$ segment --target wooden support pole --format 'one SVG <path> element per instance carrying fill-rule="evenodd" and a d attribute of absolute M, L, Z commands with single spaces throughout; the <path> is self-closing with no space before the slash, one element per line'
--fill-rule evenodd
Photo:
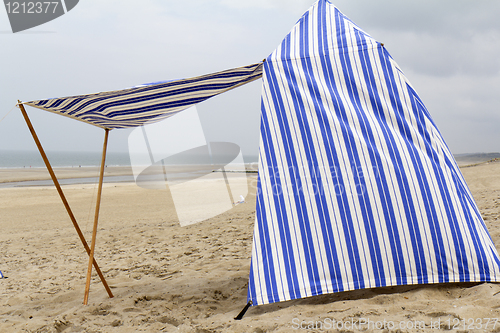
<path fill-rule="evenodd" d="M 89 295 L 91 278 L 92 268 L 92 263 L 94 259 L 94 253 L 96 240 L 98 221 L 100 206 L 102 190 L 103 180 L 105 165 L 107 146 L 108 139 L 109 129 L 105 129 L 105 133 L 100 171 L 99 184 L 96 205 L 92 238 L 89 258 L 89 262 L 87 274 L 85 292 L 83 304 L 86 305 L 88 304 L 88 299 Z"/>
<path fill-rule="evenodd" d="M 88 255 L 90 255 L 90 249 L 78 224 L 67 201 L 58 181 L 47 157 L 39 140 L 30 120 L 24 107 L 19 100 L 19 107 L 36 144 L 43 160 L 47 168 L 56 188 L 63 203 L 71 220 L 82 243 Z M 110 298 L 114 296 L 113 295 L 96 261 L 93 259 L 93 264 Z"/>

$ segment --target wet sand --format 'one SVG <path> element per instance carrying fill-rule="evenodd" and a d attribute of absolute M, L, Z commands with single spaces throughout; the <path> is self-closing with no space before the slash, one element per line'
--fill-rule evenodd
<path fill-rule="evenodd" d="M 49 173 L 46 168 L 31 168 L 20 168 L 14 169 L 4 168 L 0 168 L 0 183 L 15 182 L 41 180 L 50 180 L 51 178 Z M 69 167 L 67 168 L 56 168 L 54 171 L 58 179 L 87 178 L 93 177 L 97 178 L 99 175 L 99 167 Z M 106 167 L 106 176 L 127 176 L 132 175 L 132 171 L 131 167 L 120 167 Z"/>

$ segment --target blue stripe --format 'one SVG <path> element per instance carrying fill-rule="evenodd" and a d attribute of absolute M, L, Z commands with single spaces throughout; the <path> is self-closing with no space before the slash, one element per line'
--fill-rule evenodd
<path fill-rule="evenodd" d="M 464 241 L 460 233 L 458 231 L 458 220 L 459 218 L 453 209 L 451 202 L 452 201 L 451 194 L 445 183 L 444 174 L 439 164 L 439 158 L 437 153 L 432 146 L 432 140 L 429 134 L 426 130 L 425 121 L 422 117 L 429 114 L 420 103 L 417 103 L 414 97 L 415 93 L 409 86 L 408 91 L 411 97 L 412 106 L 418 123 L 417 127 L 421 136 L 424 140 L 426 150 L 430 156 L 432 161 L 433 171 L 437 181 L 438 181 L 439 191 L 442 195 L 443 202 L 446 213 L 447 221 L 449 221 L 451 232 L 452 232 L 453 242 L 458 263 L 458 267 L 456 268 L 451 265 L 451 270 L 453 271 L 458 268 L 460 276 L 464 276 L 468 274 L 468 263 L 465 251 Z"/>
<path fill-rule="evenodd" d="M 396 276 L 398 284 L 402 283 L 401 278 L 405 269 L 402 261 L 398 262 L 397 258 L 401 258 L 403 256 L 397 226 L 395 222 L 394 212 L 392 208 L 388 203 L 388 196 L 382 196 L 381 199 L 383 206 L 382 208 L 385 215 L 386 222 L 388 221 L 387 226 L 389 231 L 394 238 L 394 242 L 390 242 L 392 247 L 392 252 L 396 254 L 394 257 L 396 271 Z M 321 59 L 322 67 L 326 69 L 326 73 L 325 74 L 327 78 L 328 87 L 334 102 L 337 104 L 340 99 L 335 86 L 332 64 L 333 62 L 325 49 L 325 57 Z M 376 178 L 378 186 L 383 188 L 382 193 L 388 193 L 387 182 L 382 181 L 385 177 L 383 169 L 379 168 L 378 173 L 382 176 Z M 338 105 L 334 108 L 337 110 L 342 110 L 343 117 L 345 117 L 345 109 Z M 324 131 L 328 134 L 329 142 L 333 141 L 329 130 L 325 127 Z M 336 156 L 335 151 L 335 147 L 331 147 L 333 148 L 330 153 L 330 156 Z M 336 159 L 334 163 L 339 166 L 338 158 Z M 381 161 L 376 161 L 379 166 Z"/>
<path fill-rule="evenodd" d="M 408 175 L 404 174 L 403 166 L 404 166 L 402 154 L 397 150 L 396 137 L 390 134 L 390 129 L 388 128 L 388 139 L 391 143 L 391 162 L 395 168 L 397 182 L 400 186 L 399 190 L 404 204 L 403 208 L 409 227 L 411 244 L 414 254 L 415 266 L 417 273 L 418 283 L 428 283 L 427 264 L 425 260 L 424 247 L 424 242 L 421 236 L 422 235 L 418 223 L 419 218 L 415 208 L 420 206 L 415 202 L 411 195 L 410 185 L 411 179 Z M 398 128 L 402 129 L 399 134 L 399 138 L 406 141 L 405 143 L 410 150 L 412 145 L 408 143 L 408 137 L 405 132 L 408 128 L 399 111 L 404 109 L 397 91 L 397 83 L 393 72 L 391 66 L 387 66 L 389 60 L 384 49 L 380 49 L 379 53 L 381 62 L 385 66 L 383 67 L 384 79 L 390 84 L 387 88 L 391 93 L 389 103 L 395 111 L 393 115 L 396 119 Z M 379 113 L 381 126 L 388 127 L 391 121 L 385 118 L 385 114 Z M 413 159 L 409 164 L 416 167 Z M 435 244 L 435 237 L 434 233 L 432 234 Z M 420 218 L 424 218 L 421 211 Z M 432 251 L 428 247 L 426 251 Z"/>
<path fill-rule="evenodd" d="M 272 189 L 280 189 L 278 193 L 273 193 L 271 198 L 274 199 L 274 203 L 281 235 L 284 237 L 281 246 L 284 256 L 284 263 L 286 272 L 292 272 L 296 271 L 296 264 L 291 244 L 295 239 L 291 234 L 288 221 L 289 221 L 285 204 L 285 199 L 282 193 L 283 188 L 289 185 L 280 181 L 282 177 L 286 177 L 285 173 L 286 171 L 282 168 L 283 172 L 280 176 L 279 169 L 283 165 L 279 165 L 274 154 L 275 148 L 266 152 L 267 161 L 271 161 L 271 164 L 268 164 L 268 171 L 272 171 L 270 179 Z M 291 297 L 294 298 L 300 297 L 300 292 L 298 286 L 298 277 L 291 274 L 286 274 L 289 290 L 291 290 Z M 269 133 L 271 129 L 269 125 L 270 120 L 268 118 L 266 114 L 263 114 L 261 119 L 261 133 Z M 272 143 L 272 139 L 270 133 L 263 138 L 266 145 Z M 270 81 L 269 85 L 272 87 L 273 85 Z M 276 99 L 274 99 L 275 105 L 276 103 Z M 273 176 L 277 174 L 277 178 Z M 277 108 L 278 104 L 274 107 Z"/>
<path fill-rule="evenodd" d="M 261 245 L 260 249 L 262 260 L 261 266 L 264 272 L 266 290 L 268 297 L 268 302 L 271 303 L 279 300 L 277 297 L 277 286 L 276 273 L 274 269 L 274 262 L 271 247 L 271 240 L 269 236 L 269 232 L 267 220 L 266 210 L 262 208 L 264 204 L 264 200 L 268 200 L 268 198 L 264 198 L 261 190 L 257 195 L 257 203 L 256 216 L 257 220 L 262 221 L 262 223 L 258 223 L 258 228 Z"/>
<path fill-rule="evenodd" d="M 376 229 L 374 214 L 371 208 L 372 206 L 369 199 L 369 195 L 358 196 L 362 209 L 362 214 L 365 220 L 365 228 L 370 241 L 369 243 L 372 263 L 372 268 L 375 274 L 376 286 L 382 286 L 381 281 L 385 281 L 385 273 L 383 269 L 381 250 L 378 249 L 380 242 Z M 361 106 L 360 96 L 356 92 L 358 88 L 355 83 L 354 79 L 350 79 L 349 77 L 345 77 L 346 81 L 351 83 L 348 87 L 350 91 L 350 99 L 355 109 L 357 118 L 360 122 L 360 128 L 357 129 L 358 134 L 363 136 L 367 149 L 370 162 L 375 160 L 376 164 L 381 164 L 374 152 L 378 149 L 373 145 L 374 139 L 374 135 L 372 130 L 369 126 L 368 120 Z M 354 76 L 350 59 L 346 56 L 345 61 L 345 66 L 350 69 L 349 73 L 352 78 Z M 355 173 L 357 183 L 366 188 L 368 187 L 364 178 L 360 178 L 358 173 Z M 356 33 L 358 45 L 365 45 L 367 44 L 358 32 Z M 368 50 L 363 46 L 358 53 L 362 61 L 364 60 L 364 54 Z M 356 153 L 354 166 L 363 164 Z M 367 64 L 362 62 L 363 73 L 366 77 Z M 365 171 L 369 169 L 369 165 L 364 164 Z M 365 82 L 368 86 L 369 93 L 371 88 L 368 84 L 370 82 Z M 357 149 L 359 154 L 361 150 Z"/>
<path fill-rule="evenodd" d="M 288 121 L 284 112 L 285 108 L 283 98 L 276 89 L 273 95 L 275 102 L 275 106 L 278 118 L 284 121 L 274 125 L 279 126 L 283 137 L 283 148 L 287 150 L 286 160 L 291 169 L 290 176 L 293 180 L 297 180 L 297 183 L 289 184 L 284 184 L 290 187 L 291 192 L 295 188 L 302 188 L 302 182 L 298 174 L 295 174 L 294 170 L 299 167 L 304 167 L 298 165 L 298 161 L 295 150 L 292 144 L 292 134 L 290 130 L 291 126 Z M 303 191 L 294 191 L 294 198 L 297 205 L 297 213 L 301 219 L 300 226 L 301 236 L 306 242 L 304 247 L 304 251 L 306 258 L 307 270 L 309 277 L 309 282 L 316 281 L 314 277 L 318 277 L 317 267 L 312 266 L 316 263 L 316 259 L 309 225 L 309 218 L 307 212 Z M 278 83 L 272 66 L 267 67 L 266 61 L 266 70 L 269 70 L 268 80 L 273 86 L 277 86 Z M 311 292 L 317 295 L 316 284 L 311 285 Z M 296 98 L 292 98 L 293 102 L 297 103 Z"/>
<path fill-rule="evenodd" d="M 396 275 L 397 283 L 402 283 L 401 277 L 405 269 L 402 259 L 402 251 L 401 242 L 395 222 L 395 215 L 391 205 L 389 205 L 389 190 L 387 186 L 386 176 L 382 167 L 383 163 L 378 150 L 375 144 L 375 132 L 367 125 L 362 131 L 365 137 L 368 148 L 368 153 L 371 161 L 373 161 L 377 171 L 375 178 L 376 187 L 379 191 L 379 199 L 383 205 L 382 212 L 387 222 L 386 224 L 388 231 L 396 242 L 390 242 L 391 250 L 393 254 L 393 264 L 396 269 Z M 382 102 L 380 101 L 379 94 L 375 81 L 373 64 L 370 61 L 368 48 L 362 48 L 358 53 L 360 58 L 365 82 L 369 99 L 364 101 L 369 105 L 371 105 L 374 111 L 380 116 L 382 108 Z M 359 106 L 356 110 L 359 117 L 363 118 L 363 123 L 368 125 L 368 120 L 358 101 Z M 362 42 L 366 36 L 357 32 L 356 35 L 358 44 L 367 44 Z M 379 263 L 383 260 L 381 254 L 378 259 Z M 375 223 L 371 213 L 371 223 Z M 385 280 L 385 274 L 379 278 Z M 387 132 L 385 132 L 386 137 L 387 139 Z M 381 273 L 384 273 L 382 269 Z"/>
<path fill-rule="evenodd" d="M 317 208 L 322 211 L 322 217 L 324 221 L 321 225 L 324 237 L 327 253 L 329 259 L 330 274 L 332 277 L 334 291 L 344 291 L 341 269 L 341 263 L 344 268 L 347 262 L 341 253 L 337 253 L 337 245 L 335 242 L 334 235 L 339 233 L 338 225 L 335 232 L 332 228 L 339 223 L 335 216 L 331 216 L 327 206 L 327 202 L 333 203 L 335 198 L 330 196 L 329 198 L 322 198 L 321 207 Z M 320 178 L 318 183 L 321 193 L 326 193 L 325 184 L 331 184 L 331 195 L 336 195 L 335 186 L 341 185 L 337 177 L 343 177 L 338 174 L 339 161 L 334 152 L 336 149 L 335 141 L 329 128 L 328 122 L 333 116 L 330 111 L 323 108 L 316 108 L 317 121 L 321 131 L 321 137 L 325 150 L 330 153 L 326 155 L 327 163 L 318 160 L 316 167 L 319 169 L 325 168 L 329 171 L 326 176 L 329 181 L 328 183 Z M 327 36 L 325 15 L 320 15 L 318 22 L 318 31 L 321 34 L 318 39 L 318 49 L 326 51 L 328 42 Z M 324 58 L 320 58 L 323 68 L 325 67 Z M 321 6 L 320 11 L 326 11 Z M 338 256 L 342 255 L 342 259 Z"/>

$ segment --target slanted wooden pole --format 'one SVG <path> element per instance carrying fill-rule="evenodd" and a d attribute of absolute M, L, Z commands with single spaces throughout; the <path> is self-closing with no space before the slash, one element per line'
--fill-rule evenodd
<path fill-rule="evenodd" d="M 24 107 L 19 100 L 19 107 L 36 144 L 43 160 L 47 168 L 56 188 L 63 203 L 71 220 L 82 243 L 88 255 L 90 255 L 90 249 L 78 224 L 67 201 L 58 181 L 53 170 L 49 161 L 39 140 L 30 120 Z M 110 298 L 114 296 L 113 295 L 96 261 L 93 259 L 93 264 Z"/>
<path fill-rule="evenodd" d="M 88 299 L 89 295 L 91 278 L 92 268 L 92 263 L 94 259 L 94 253 L 96 240 L 98 221 L 100 206 L 104 173 L 106 156 L 109 129 L 105 129 L 105 136 L 104 140 L 102 156 L 100 172 L 98 192 L 97 196 L 95 214 L 91 245 L 89 258 L 89 262 L 87 274 L 85 292 L 83 304 L 86 305 L 88 304 Z"/>

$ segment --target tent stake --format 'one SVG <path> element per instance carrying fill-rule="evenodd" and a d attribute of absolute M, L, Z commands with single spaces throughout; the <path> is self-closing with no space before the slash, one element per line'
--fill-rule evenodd
<path fill-rule="evenodd" d="M 58 181 L 56 176 L 46 155 L 35 131 L 24 107 L 21 103 L 21 101 L 18 101 L 20 109 L 30 131 L 37 146 L 41 156 L 47 168 L 56 188 L 63 203 L 71 220 L 82 243 L 88 255 L 90 255 L 90 249 L 78 224 L 67 201 Z M 113 295 L 96 261 L 93 259 L 93 264 L 110 298 L 112 299 Z"/>
<path fill-rule="evenodd" d="M 234 319 L 235 320 L 241 320 L 251 305 L 253 304 L 251 300 L 250 300 L 243 309 Z"/>
<path fill-rule="evenodd" d="M 100 171 L 99 184 L 97 197 L 96 201 L 96 205 L 92 238 L 89 258 L 89 262 L 87 274 L 85 292 L 83 304 L 86 305 L 88 304 L 88 299 L 89 295 L 91 278 L 92 268 L 92 263 L 94 259 L 94 253 L 96 240 L 98 221 L 100 206 L 104 173 L 106 156 L 108 137 L 109 133 L 109 129 L 105 128 L 105 135 L 104 139 L 102 157 Z"/>

